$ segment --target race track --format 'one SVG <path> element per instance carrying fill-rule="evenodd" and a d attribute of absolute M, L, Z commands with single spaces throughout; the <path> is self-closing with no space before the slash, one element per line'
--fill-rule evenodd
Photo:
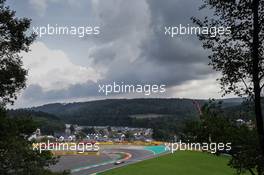
<path fill-rule="evenodd" d="M 111 147 L 113 148 L 109 148 L 102 150 L 100 156 L 95 155 L 83 156 L 74 155 L 66 156 L 62 156 L 59 161 L 56 165 L 51 167 L 51 170 L 56 171 L 70 170 L 72 175 L 87 175 L 105 171 L 111 169 L 123 166 L 143 160 L 147 159 L 152 158 L 158 155 L 153 151 L 145 149 L 142 147 Z M 125 155 L 130 155 L 127 160 L 125 160 L 123 164 L 118 165 L 114 165 L 114 164 L 117 160 L 124 159 L 124 157 L 121 158 L 118 154 L 119 153 Z M 117 155 L 113 154 L 117 152 Z"/>

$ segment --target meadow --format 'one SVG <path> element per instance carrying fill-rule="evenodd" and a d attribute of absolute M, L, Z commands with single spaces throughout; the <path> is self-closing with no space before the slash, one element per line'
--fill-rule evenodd
<path fill-rule="evenodd" d="M 230 157 L 226 156 L 216 156 L 209 153 L 196 152 L 192 151 L 180 151 L 173 154 L 169 154 L 151 159 L 147 160 L 108 171 L 100 174 L 101 175 L 232 175 L 236 174 L 236 171 L 227 165 Z"/>

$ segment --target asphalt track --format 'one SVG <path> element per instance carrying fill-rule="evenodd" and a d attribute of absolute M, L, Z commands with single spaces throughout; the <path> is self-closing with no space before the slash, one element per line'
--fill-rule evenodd
<path fill-rule="evenodd" d="M 103 151 L 102 152 L 99 157 L 95 155 L 85 156 L 78 156 L 74 155 L 68 156 L 62 156 L 59 161 L 56 165 L 51 167 L 51 170 L 56 171 L 62 171 L 66 169 L 71 170 L 71 174 L 74 175 L 87 175 L 105 171 L 111 169 L 123 166 L 143 160 L 151 158 L 158 156 L 153 152 L 148 150 L 133 148 L 111 148 Z M 131 157 L 123 163 L 119 165 L 114 165 L 115 160 L 122 159 L 122 158 L 113 155 L 112 153 L 126 153 L 132 156 Z"/>

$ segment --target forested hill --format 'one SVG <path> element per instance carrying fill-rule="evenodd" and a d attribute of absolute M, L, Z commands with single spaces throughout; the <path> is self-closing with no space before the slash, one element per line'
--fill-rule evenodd
<path fill-rule="evenodd" d="M 30 108 L 30 110 L 43 112 L 55 115 L 65 122 L 77 123 L 80 124 L 107 124 L 111 125 L 118 118 L 121 123 L 126 122 L 121 120 L 121 118 L 126 119 L 129 117 L 144 117 L 142 118 L 160 117 L 164 116 L 167 117 L 171 117 L 183 119 L 198 116 L 198 111 L 194 104 L 194 100 L 188 99 L 111 99 L 107 100 L 103 100 L 84 102 L 69 103 L 65 104 L 59 103 L 49 104 L 37 107 Z M 241 100 L 233 99 L 225 100 L 224 104 L 228 106 L 233 106 L 240 105 Z M 207 100 L 195 100 L 198 103 L 202 106 Z"/>
<path fill-rule="evenodd" d="M 48 113 L 53 114 L 60 117 L 69 116 L 74 116 L 85 117 L 93 115 L 124 115 L 147 114 L 156 114 L 173 115 L 175 114 L 180 115 L 197 114 L 197 111 L 193 103 L 193 100 L 189 99 L 111 99 L 107 100 L 103 100 L 86 102 L 80 102 L 64 104 L 60 103 L 51 104 L 30 108 L 35 111 L 40 111 Z M 205 100 L 196 100 L 200 105 L 204 104 Z"/>
<path fill-rule="evenodd" d="M 84 102 L 66 103 L 68 104 L 59 103 L 49 104 L 41 106 L 24 109 L 9 110 L 9 115 L 14 117 L 29 116 L 39 123 L 41 130 L 45 133 L 52 133 L 56 131 L 62 131 L 65 123 L 69 123 L 83 125 L 94 125 L 125 126 L 140 127 L 153 128 L 155 132 L 155 138 L 164 138 L 172 136 L 176 133 L 181 131 L 183 125 L 186 120 L 197 119 L 199 115 L 195 104 L 203 105 L 208 100 L 177 99 L 111 99 L 107 100 L 103 100 Z M 224 111 L 229 117 L 236 118 L 241 118 L 242 115 L 246 120 L 249 116 L 247 111 L 244 111 L 248 108 L 242 104 L 241 106 L 242 99 L 227 99 L 223 100 Z"/>
<path fill-rule="evenodd" d="M 53 134 L 55 130 L 56 131 L 60 131 L 64 129 L 64 123 L 61 119 L 54 115 L 47 113 L 39 111 L 35 111 L 23 109 L 19 109 L 15 110 L 8 110 L 8 116 L 14 118 L 19 118 L 23 117 L 30 118 L 34 120 L 37 127 L 40 128 L 42 133 L 47 134 Z"/>

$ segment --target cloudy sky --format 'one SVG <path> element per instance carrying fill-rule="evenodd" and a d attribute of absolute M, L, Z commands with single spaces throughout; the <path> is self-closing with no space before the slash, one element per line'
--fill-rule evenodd
<path fill-rule="evenodd" d="M 156 97 L 221 98 L 220 89 L 216 82 L 217 74 L 208 65 L 208 53 L 202 49 L 201 44 L 195 36 L 184 36 L 171 38 L 164 34 L 164 26 L 174 26 L 191 24 L 190 16 L 202 16 L 204 12 L 198 11 L 199 5 L 199 0 L 169 0 L 165 1 L 157 0 L 77 0 L 8 0 L 8 5 L 17 12 L 17 16 L 32 18 L 32 26 L 48 26 L 46 24 L 62 26 L 100 26 L 100 34 L 96 36 L 87 36 L 83 38 L 72 36 L 62 36 L 56 35 L 39 37 L 31 47 L 31 52 L 22 54 L 25 68 L 29 69 L 27 88 L 21 92 L 14 107 L 25 107 L 39 105 L 52 102 L 63 102 L 82 101 L 109 98 L 126 98 L 145 97 L 139 94 L 123 94 L 107 97 L 98 93 L 98 84 L 104 84 L 114 82 L 124 82 L 128 84 L 166 84 L 167 92 Z"/>

